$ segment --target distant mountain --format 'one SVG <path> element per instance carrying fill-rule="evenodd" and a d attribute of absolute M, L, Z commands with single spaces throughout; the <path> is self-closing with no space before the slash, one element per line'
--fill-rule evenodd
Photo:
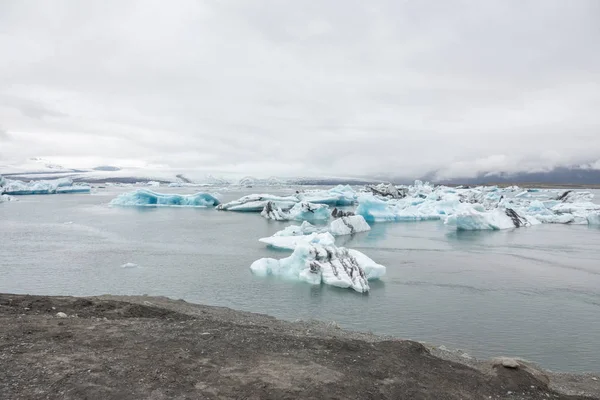
<path fill-rule="evenodd" d="M 113 166 L 109 166 L 108 165 L 104 166 L 100 166 L 93 168 L 93 170 L 98 171 L 120 171 L 121 169 L 121 168 Z"/>
<path fill-rule="evenodd" d="M 454 178 L 437 181 L 434 183 L 447 184 L 468 184 L 466 185 L 493 183 L 496 184 L 521 184 L 528 183 L 551 184 L 578 185 L 595 185 L 600 184 L 600 170 L 592 169 L 586 169 L 578 167 L 558 167 L 549 171 L 543 172 L 523 172 L 511 174 L 500 174 L 494 173 L 482 174 L 474 178 Z"/>

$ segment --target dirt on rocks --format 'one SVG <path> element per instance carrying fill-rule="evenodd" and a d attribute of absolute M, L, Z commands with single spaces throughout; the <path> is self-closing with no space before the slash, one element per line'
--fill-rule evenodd
<path fill-rule="evenodd" d="M 547 373 L 521 361 L 475 362 L 470 365 L 436 357 L 426 346 L 416 342 L 345 331 L 332 324 L 308 322 L 285 322 L 266 316 L 154 297 L 127 297 L 107 296 L 83 298 L 0 294 L 0 399 L 324 399 L 581 399 L 600 398 L 600 379 L 590 375 L 564 375 Z"/>

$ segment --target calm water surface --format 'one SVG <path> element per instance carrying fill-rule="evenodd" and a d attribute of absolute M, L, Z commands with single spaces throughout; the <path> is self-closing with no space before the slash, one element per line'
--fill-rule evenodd
<path fill-rule="evenodd" d="M 290 320 L 305 319 L 334 320 L 345 328 L 391 335 L 462 349 L 475 356 L 515 355 L 538 362 L 546 368 L 565 371 L 600 371 L 600 229 L 586 226 L 546 225 L 500 232 L 452 232 L 440 222 L 374 224 L 370 233 L 338 238 L 338 244 L 358 249 L 388 268 L 388 273 L 382 282 L 372 282 L 370 295 L 361 295 L 348 290 L 252 276 L 249 269 L 251 262 L 262 257 L 285 257 L 287 253 L 267 249 L 256 239 L 270 235 L 289 224 L 265 220 L 260 215 L 185 208 L 111 208 L 106 204 L 125 189 L 108 188 L 91 195 L 65 195 L 20 197 L 18 202 L 0 204 L 0 292 L 58 295 L 137 294 L 162 295 L 189 301 L 269 314 Z M 225 202 L 249 192 L 222 192 Z M 193 190 L 179 188 L 160 190 L 190 194 Z M 292 189 L 265 189 L 272 193 L 293 193 Z M 138 264 L 139 268 L 121 268 L 127 262 Z"/>

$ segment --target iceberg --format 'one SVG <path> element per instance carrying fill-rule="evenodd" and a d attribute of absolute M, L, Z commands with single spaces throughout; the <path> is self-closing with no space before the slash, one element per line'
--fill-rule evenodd
<path fill-rule="evenodd" d="M 366 186 L 366 189 L 374 195 L 380 196 L 385 198 L 400 199 L 406 197 L 409 191 L 405 188 L 399 188 L 390 183 L 381 183 L 373 187 L 372 185 Z"/>
<path fill-rule="evenodd" d="M 594 198 L 594 194 L 587 192 L 576 192 L 572 190 L 568 190 L 561 194 L 562 195 L 557 196 L 556 200 L 558 200 L 564 203 L 587 202 L 591 202 Z"/>
<path fill-rule="evenodd" d="M 279 221 L 286 221 L 291 219 L 289 215 L 285 212 L 272 201 L 268 201 L 264 208 L 261 212 L 261 214 L 264 218 Z"/>
<path fill-rule="evenodd" d="M 284 197 L 266 194 L 251 194 L 234 201 L 219 205 L 216 209 L 227 211 L 254 212 L 261 212 L 270 200 L 275 205 L 283 210 L 290 210 L 295 204 L 299 202 L 298 198 L 294 196 L 290 196 Z"/>
<path fill-rule="evenodd" d="M 498 208 L 492 211 L 484 212 L 478 211 L 474 208 L 469 210 L 465 210 L 450 216 L 445 220 L 445 224 L 456 227 L 457 230 L 498 230 L 530 226 L 539 223 L 535 218 L 520 215 L 514 210 L 509 208 L 503 209 Z"/>
<path fill-rule="evenodd" d="M 325 246 L 331 246 L 335 244 L 335 239 L 329 232 L 315 233 L 317 232 L 306 235 L 282 236 L 273 236 L 259 239 L 259 241 L 266 244 L 267 246 L 281 250 L 293 250 L 300 244 L 310 243 L 311 244 L 319 244 Z"/>
<path fill-rule="evenodd" d="M 600 225 L 600 212 L 594 212 L 596 213 L 591 213 L 587 216 L 587 220 L 589 225 Z"/>
<path fill-rule="evenodd" d="M 315 243 L 327 246 L 334 244 L 335 240 L 334 236 L 350 235 L 355 233 L 368 231 L 371 229 L 362 216 L 352 216 L 350 217 L 345 217 L 335 220 L 327 227 L 317 227 L 306 221 L 299 226 L 295 225 L 289 226 L 269 237 L 259 239 L 259 241 L 266 244 L 271 247 L 283 250 L 294 250 L 300 243 Z"/>
<path fill-rule="evenodd" d="M 61 179 L 49 180 L 44 180 L 25 182 L 17 180 L 5 180 L 2 187 L 2 192 L 9 195 L 41 195 L 63 193 L 89 193 L 91 190 L 90 186 L 83 184 L 74 184 L 71 178 L 59 178 Z"/>
<path fill-rule="evenodd" d="M 1 194 L 3 195 L 0 195 L 0 203 L 13 201 L 17 200 L 13 197 L 5 194 Z"/>
<path fill-rule="evenodd" d="M 352 216 L 346 216 L 336 219 L 330 223 L 329 228 L 329 232 L 336 236 L 350 235 L 356 233 L 370 231 L 371 228 L 366 221 L 363 216 L 359 215 Z"/>
<path fill-rule="evenodd" d="M 331 189 L 327 190 L 306 191 L 302 193 L 298 193 L 298 197 L 300 200 L 315 204 L 323 204 L 331 206 L 346 206 L 353 205 L 356 200 L 356 192 L 348 185 L 339 185 Z"/>
<path fill-rule="evenodd" d="M 276 232 L 273 236 L 296 236 L 307 235 L 313 233 L 323 233 L 327 232 L 327 228 L 313 226 L 309 221 L 305 221 L 300 225 L 291 225 L 287 227 L 280 231 Z"/>
<path fill-rule="evenodd" d="M 123 193 L 111 201 L 108 205 L 115 206 L 128 206 L 137 207 L 149 206 L 151 207 L 162 206 L 199 207 L 212 207 L 219 204 L 219 200 L 211 194 L 205 193 L 200 193 L 188 195 L 170 194 L 159 193 L 143 189 L 127 193 Z"/>
<path fill-rule="evenodd" d="M 261 213 L 262 216 L 266 218 L 281 221 L 293 220 L 300 221 L 313 221 L 311 222 L 327 221 L 330 217 L 329 206 L 322 204 L 314 204 L 303 201 L 299 203 L 297 203 L 287 212 L 282 211 L 273 201 L 268 201 Z"/>
<path fill-rule="evenodd" d="M 272 275 L 294 280 L 302 281 L 317 285 L 321 283 L 342 288 L 351 288 L 361 294 L 370 290 L 368 280 L 379 279 L 385 274 L 386 268 L 376 263 L 364 254 L 341 247 L 311 243 L 302 243 L 297 245 L 291 256 L 278 260 L 270 258 L 259 259 L 252 264 L 250 268 L 254 274 L 262 276 Z"/>
<path fill-rule="evenodd" d="M 587 213 L 600 210 L 600 204 L 596 204 L 591 202 L 579 202 L 577 203 L 564 203 L 558 204 L 552 207 L 552 211 L 556 213 L 583 213 L 587 214 Z"/>
<path fill-rule="evenodd" d="M 447 198 L 443 200 L 429 198 L 430 194 L 425 198 L 419 198 L 409 197 L 399 200 L 393 200 L 385 201 L 371 195 L 364 195 L 359 198 L 359 205 L 356 210 L 356 215 L 362 215 L 366 221 L 371 222 L 402 221 L 411 221 L 438 220 L 445 216 L 452 214 L 458 209 L 462 209 L 460 202 L 456 196 Z"/>

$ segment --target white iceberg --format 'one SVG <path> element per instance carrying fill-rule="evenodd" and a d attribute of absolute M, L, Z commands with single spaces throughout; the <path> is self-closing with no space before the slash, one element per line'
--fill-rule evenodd
<path fill-rule="evenodd" d="M 159 193 L 143 189 L 135 191 L 121 194 L 109 203 L 112 206 L 127 206 L 138 207 L 148 206 L 150 207 L 163 206 L 198 207 L 212 207 L 218 205 L 219 201 L 214 195 L 206 193 L 198 193 L 189 195 L 169 194 Z"/>
<path fill-rule="evenodd" d="M 355 215 L 353 216 L 346 216 L 336 219 L 330 223 L 328 230 L 335 236 L 350 235 L 356 233 L 370 231 L 371 228 L 366 221 L 363 216 L 359 215 Z"/>
<path fill-rule="evenodd" d="M 328 246 L 317 244 L 302 243 L 297 245 L 291 256 L 278 260 L 270 258 L 265 258 L 255 261 L 250 267 L 253 273 L 261 276 L 272 275 L 294 280 L 298 280 L 314 284 L 323 284 L 344 288 L 350 288 L 361 293 L 369 291 L 368 279 L 380 279 L 385 273 L 386 268 L 376 263 L 364 254 L 341 247 L 339 248 L 332 245 Z"/>
<path fill-rule="evenodd" d="M 317 227 L 313 225 L 308 221 L 304 221 L 301 225 L 292 225 L 288 226 L 282 230 L 275 233 L 273 236 L 298 236 L 307 235 L 313 233 L 323 233 L 327 232 L 327 228 L 321 227 Z"/>
<path fill-rule="evenodd" d="M 17 200 L 13 197 L 5 194 L 1 194 L 3 195 L 0 195 L 0 203 L 13 201 Z"/>
<path fill-rule="evenodd" d="M 71 178 L 59 178 L 61 179 L 49 180 L 43 180 L 26 182 L 18 180 L 13 180 L 5 179 L 2 186 L 1 190 L 4 194 L 13 195 L 42 195 L 62 193 L 90 193 L 91 187 L 85 184 L 74 184 Z"/>
<path fill-rule="evenodd" d="M 591 225 L 600 225 L 600 212 L 593 212 L 595 213 L 590 213 L 587 217 L 588 224 Z"/>
<path fill-rule="evenodd" d="M 520 215 L 511 208 L 503 209 L 499 208 L 491 211 L 481 212 L 473 208 L 464 210 L 450 216 L 445 221 L 446 225 L 453 226 L 458 230 L 498 230 L 529 226 L 540 223 L 534 218 Z"/>
<path fill-rule="evenodd" d="M 222 204 L 217 207 L 219 210 L 247 212 L 261 212 L 270 200 L 275 205 L 283 210 L 288 210 L 294 206 L 295 204 L 299 202 L 298 198 L 294 196 L 289 196 L 285 197 L 266 194 L 251 194 L 243 197 L 237 200 Z"/>
<path fill-rule="evenodd" d="M 300 221 L 307 221 L 318 222 L 327 221 L 330 217 L 329 206 L 322 204 L 314 204 L 303 201 L 295 204 L 290 210 L 286 212 L 281 210 L 274 202 L 269 201 L 261 213 L 262 216 L 268 219 L 283 221 L 291 220 Z"/>
<path fill-rule="evenodd" d="M 343 217 L 332 221 L 330 225 L 326 227 L 317 227 L 305 221 L 300 225 L 293 225 L 289 226 L 269 237 L 259 239 L 259 241 L 275 248 L 293 250 L 298 243 L 307 242 L 325 244 L 329 243 L 334 244 L 334 236 L 350 235 L 355 233 L 368 231 L 371 229 L 362 216 L 351 216 L 349 217 Z"/>
<path fill-rule="evenodd" d="M 339 185 L 331 189 L 327 190 L 306 191 L 298 194 L 298 198 L 303 201 L 309 202 L 315 204 L 324 204 L 332 206 L 345 206 L 352 205 L 355 203 L 357 196 L 355 191 L 348 185 Z"/>
<path fill-rule="evenodd" d="M 270 247 L 282 250 L 293 250 L 300 244 L 319 244 L 325 246 L 332 246 L 335 242 L 335 238 L 328 232 L 321 233 L 313 233 L 306 235 L 282 236 L 273 236 L 259 239 L 259 241 L 266 244 Z"/>

